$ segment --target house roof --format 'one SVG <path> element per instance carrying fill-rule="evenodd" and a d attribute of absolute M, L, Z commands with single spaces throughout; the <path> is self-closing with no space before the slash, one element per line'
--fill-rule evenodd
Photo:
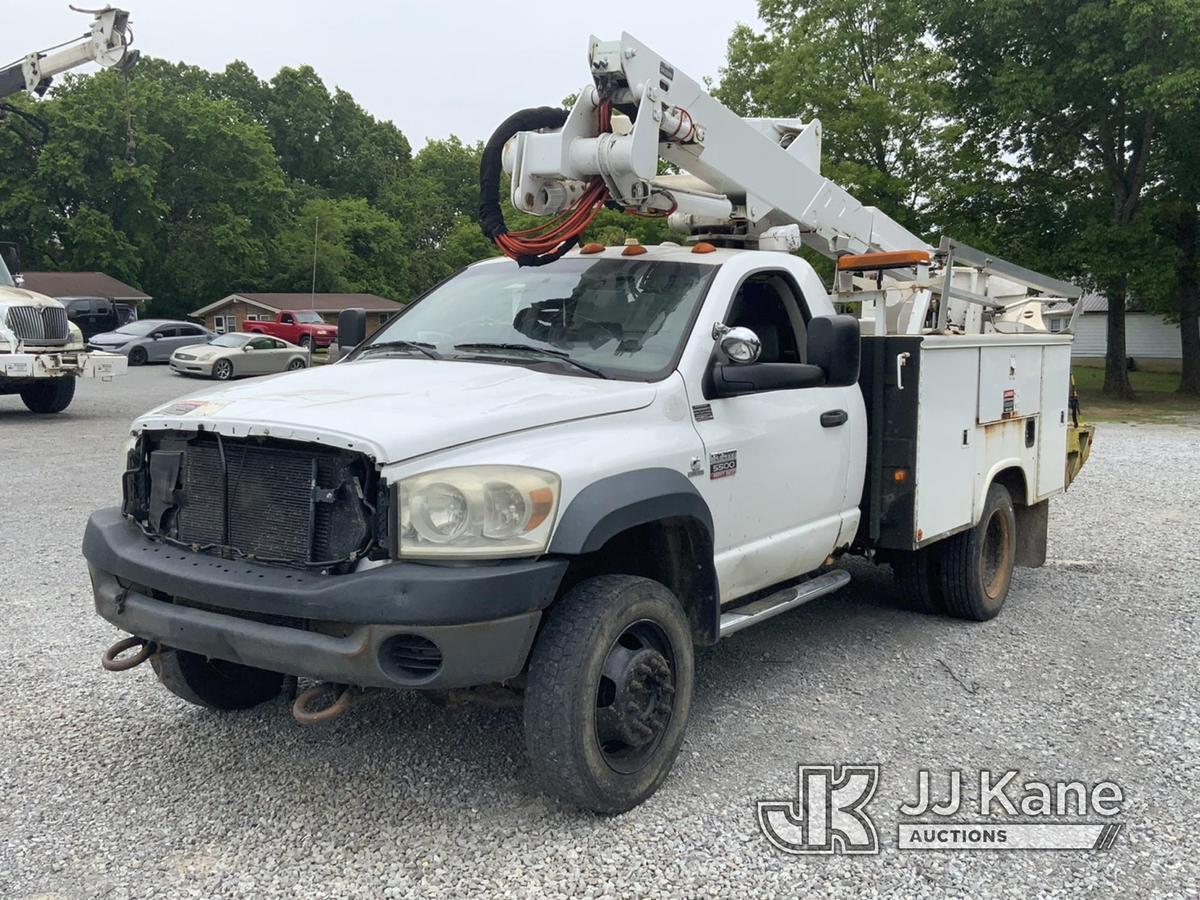
<path fill-rule="evenodd" d="M 203 316 L 233 301 L 239 300 L 275 312 L 286 310 L 302 310 L 311 309 L 323 313 L 339 312 L 346 309 L 360 307 L 370 311 L 394 312 L 403 308 L 403 304 L 371 293 L 318 293 L 314 295 L 306 292 L 287 293 L 269 292 L 241 292 L 228 295 L 189 314 L 194 317 Z"/>
<path fill-rule="evenodd" d="M 54 298 L 71 297 L 104 297 L 111 300 L 140 302 L 152 299 L 149 295 L 105 273 L 96 271 L 84 272 L 52 272 L 27 270 L 23 274 L 25 288 Z"/>

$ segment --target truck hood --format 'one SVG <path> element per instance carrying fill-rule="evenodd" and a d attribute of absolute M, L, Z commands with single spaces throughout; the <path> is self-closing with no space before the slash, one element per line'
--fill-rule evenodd
<path fill-rule="evenodd" d="M 537 371 L 519 366 L 464 361 L 390 358 L 329 365 L 202 391 L 154 410 L 134 421 L 134 429 L 206 429 L 229 435 L 256 434 L 347 447 L 371 453 L 380 464 L 397 462 L 447 448 L 523 430 L 642 408 L 653 402 L 657 388 L 647 383 L 597 379 Z"/>
<path fill-rule="evenodd" d="M 0 306 L 33 306 L 40 307 L 61 305 L 55 300 L 42 294 L 20 288 L 0 286 Z"/>

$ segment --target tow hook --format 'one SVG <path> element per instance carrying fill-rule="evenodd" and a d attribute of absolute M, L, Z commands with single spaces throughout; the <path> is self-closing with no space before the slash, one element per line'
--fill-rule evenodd
<path fill-rule="evenodd" d="M 292 707 L 293 716 L 302 725 L 314 725 L 330 721 L 344 714 L 355 699 L 362 696 L 363 690 L 349 685 L 333 683 L 319 683 L 301 692 L 296 698 Z"/>
<path fill-rule="evenodd" d="M 119 672 L 131 669 L 139 665 L 149 658 L 156 650 L 155 643 L 136 636 L 132 636 L 118 641 L 106 650 L 102 656 L 102 666 L 108 671 Z M 138 647 L 137 652 L 127 656 L 121 657 L 122 653 Z"/>

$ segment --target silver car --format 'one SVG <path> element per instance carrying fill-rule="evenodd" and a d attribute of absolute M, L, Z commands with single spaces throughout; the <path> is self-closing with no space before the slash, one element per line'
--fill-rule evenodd
<path fill-rule="evenodd" d="M 174 352 L 182 347 L 209 342 L 218 336 L 202 326 L 184 321 L 155 319 L 144 319 L 123 325 L 115 330 L 95 335 L 87 342 L 91 349 L 120 353 L 128 357 L 129 365 L 134 366 L 152 362 L 167 362 Z"/>
<path fill-rule="evenodd" d="M 170 358 L 171 369 L 178 374 L 191 375 L 227 380 L 238 376 L 276 373 L 307 368 L 311 362 L 308 350 L 277 338 L 258 334 L 228 333 L 218 337 L 210 343 L 186 347 L 176 351 Z"/>

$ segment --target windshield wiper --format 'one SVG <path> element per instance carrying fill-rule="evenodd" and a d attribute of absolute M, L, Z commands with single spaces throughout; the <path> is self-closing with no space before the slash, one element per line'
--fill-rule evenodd
<path fill-rule="evenodd" d="M 456 344 L 453 349 L 468 352 L 511 351 L 527 352 L 551 357 L 560 361 L 566 362 L 579 370 L 598 378 L 607 379 L 609 376 L 599 369 L 574 359 L 567 352 L 521 343 L 492 343 L 483 342 L 475 343 Z"/>
<path fill-rule="evenodd" d="M 418 342 L 398 339 L 371 344 L 361 350 L 358 355 L 363 356 L 375 349 L 414 350 L 431 359 L 442 359 L 441 355 L 434 349 L 435 345 L 425 342 Z"/>

